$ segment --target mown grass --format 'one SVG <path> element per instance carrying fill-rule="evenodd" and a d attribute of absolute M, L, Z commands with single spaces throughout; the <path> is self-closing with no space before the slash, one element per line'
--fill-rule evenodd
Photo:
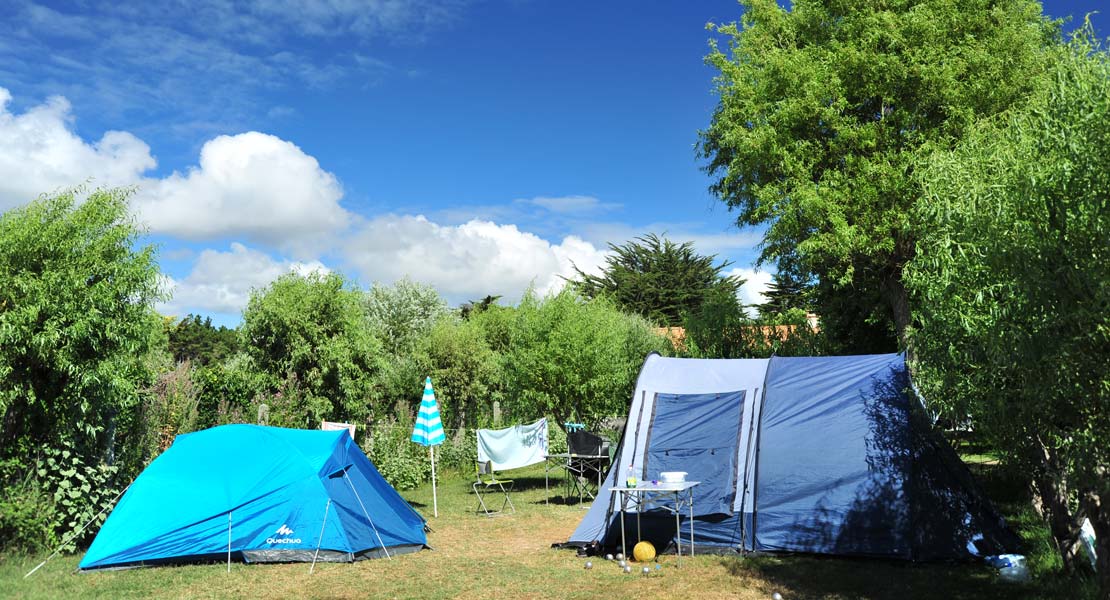
<path fill-rule="evenodd" d="M 765 599 L 778 591 L 785 599 L 814 598 L 824 599 L 937 598 L 967 599 L 1084 597 L 1087 592 L 1051 574 L 1051 566 L 1040 565 L 1043 577 L 1032 585 L 1016 586 L 998 582 L 993 570 L 981 566 L 960 564 L 915 564 L 902 562 L 791 556 L 774 557 L 696 556 L 677 565 L 674 556 L 660 557 L 661 569 L 650 576 L 626 575 L 614 564 L 593 557 L 595 567 L 588 571 L 573 551 L 551 549 L 551 543 L 565 541 L 585 512 L 585 505 L 563 502 L 553 487 L 554 502 L 546 505 L 542 467 L 514 472 L 517 490 L 512 496 L 517 514 L 488 518 L 477 514 L 468 476 L 446 473 L 439 485 L 439 518 L 430 518 L 432 550 L 386 559 L 347 564 L 319 564 L 310 576 L 308 564 L 250 565 L 233 563 L 229 574 L 223 563 L 152 568 L 76 575 L 77 555 L 58 557 L 28 579 L 22 576 L 45 557 L 0 556 L 0 596 L 7 598 L 236 598 L 254 597 L 341 598 L 716 598 Z M 432 515 L 431 487 L 427 485 L 402 494 L 425 515 Z M 1017 523 L 1026 529 L 1036 523 Z"/>

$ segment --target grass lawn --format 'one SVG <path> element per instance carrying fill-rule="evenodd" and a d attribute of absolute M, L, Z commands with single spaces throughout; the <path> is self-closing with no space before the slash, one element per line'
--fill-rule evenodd
<path fill-rule="evenodd" d="M 319 564 L 311 576 L 308 564 L 233 564 L 228 574 L 224 563 L 74 574 L 80 556 L 58 556 L 27 580 L 22 576 L 45 557 L 0 556 L 0 598 L 162 597 L 167 598 L 644 598 L 689 599 L 718 598 L 768 599 L 777 591 L 784 599 L 929 598 L 961 598 L 972 599 L 1057 597 L 1046 585 L 1014 586 L 997 582 L 993 570 L 976 565 L 930 564 L 790 556 L 780 557 L 696 556 L 677 566 L 674 556 L 663 556 L 653 576 L 625 575 L 616 565 L 595 557 L 593 570 L 583 570 L 585 561 L 572 551 L 551 549 L 551 543 L 565 541 L 585 513 L 584 505 L 545 502 L 543 468 L 538 466 L 512 473 L 518 485 L 513 497 L 517 513 L 488 519 L 473 512 L 476 504 L 466 476 L 446 473 L 439 485 L 439 518 L 430 518 L 432 549 L 387 560 L 372 560 L 349 564 Z M 432 516 L 430 484 L 402 494 L 425 515 Z"/>

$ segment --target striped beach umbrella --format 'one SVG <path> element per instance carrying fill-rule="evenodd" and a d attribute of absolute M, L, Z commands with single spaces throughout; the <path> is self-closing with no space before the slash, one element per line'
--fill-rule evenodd
<path fill-rule="evenodd" d="M 434 455 L 434 446 L 445 442 L 445 436 L 431 379 L 427 377 L 425 383 L 421 404 L 412 435 L 411 441 L 428 447 L 432 467 L 433 505 L 434 516 L 438 518 L 438 509 L 436 493 L 436 481 Z"/>

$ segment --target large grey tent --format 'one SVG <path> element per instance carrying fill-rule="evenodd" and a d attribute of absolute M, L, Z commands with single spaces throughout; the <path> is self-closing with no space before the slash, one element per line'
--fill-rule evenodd
<path fill-rule="evenodd" d="M 620 543 L 618 496 L 606 491 L 631 470 L 641 481 L 656 478 L 661 471 L 686 471 L 688 480 L 703 482 L 693 490 L 696 550 L 786 552 L 895 557 L 915 560 L 960 559 L 1012 550 L 1018 541 L 989 503 L 977 491 L 970 474 L 951 448 L 934 431 L 911 387 L 903 355 L 894 354 L 860 356 L 713 360 L 668 358 L 649 354 L 638 378 L 620 450 L 600 494 L 568 541 L 575 546 L 612 547 Z M 673 515 L 648 510 L 638 517 L 644 536 L 660 547 L 675 543 Z M 636 514 L 626 514 L 631 532 L 636 530 Z"/>

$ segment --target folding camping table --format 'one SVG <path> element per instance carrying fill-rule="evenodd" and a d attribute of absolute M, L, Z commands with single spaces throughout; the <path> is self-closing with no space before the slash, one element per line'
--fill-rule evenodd
<path fill-rule="evenodd" d="M 690 557 L 694 554 L 694 506 L 692 489 L 701 483 L 695 480 L 671 483 L 664 482 L 652 483 L 643 482 L 634 487 L 621 486 L 607 488 L 611 492 L 617 492 L 620 496 L 621 530 L 621 550 L 627 552 L 625 529 L 625 518 L 626 506 L 630 505 L 635 506 L 637 517 L 637 539 L 640 539 L 640 514 L 646 509 L 656 507 L 674 513 L 676 526 L 675 541 L 677 556 L 681 560 L 681 541 L 680 516 L 683 506 L 689 506 Z M 673 498 L 673 506 L 662 503 L 661 500 Z"/>

